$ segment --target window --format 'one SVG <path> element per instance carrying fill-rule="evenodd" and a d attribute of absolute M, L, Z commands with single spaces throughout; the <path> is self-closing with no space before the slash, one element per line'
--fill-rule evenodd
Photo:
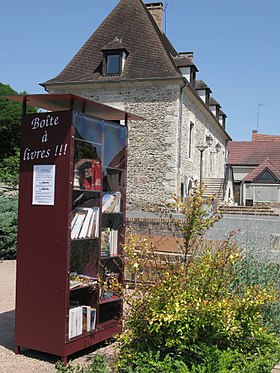
<path fill-rule="evenodd" d="M 121 72 L 121 64 L 122 60 L 121 57 L 121 53 L 117 52 L 119 53 L 110 53 L 106 54 L 106 75 L 119 75 Z"/>
<path fill-rule="evenodd" d="M 188 145 L 189 153 L 188 155 L 190 159 L 192 156 L 193 140 L 193 131 L 194 125 L 191 121 L 190 123 L 189 134 L 189 143 Z"/>
<path fill-rule="evenodd" d="M 184 183 L 181 182 L 181 192 L 180 190 L 181 194 L 181 200 L 183 203 L 185 196 L 185 188 Z"/>
<path fill-rule="evenodd" d="M 108 76 L 121 75 L 124 67 L 125 61 L 129 54 L 128 50 L 125 47 L 122 42 L 122 39 L 116 37 L 115 39 L 104 46 L 101 50 L 103 54 L 103 65 L 102 72 L 103 76 Z"/>
<path fill-rule="evenodd" d="M 255 182 L 272 183 L 276 183 L 279 181 L 269 172 L 270 171 L 266 169 L 260 176 L 255 179 Z"/>

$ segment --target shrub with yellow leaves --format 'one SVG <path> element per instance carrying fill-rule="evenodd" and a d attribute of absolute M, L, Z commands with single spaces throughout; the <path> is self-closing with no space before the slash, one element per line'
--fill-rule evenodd
<path fill-rule="evenodd" d="M 130 276 L 133 286 L 126 294 L 128 309 L 124 320 L 125 330 L 120 339 L 120 356 L 117 369 L 122 372 L 142 372 L 137 368 L 148 356 L 148 360 L 163 361 L 170 355 L 184 364 L 184 372 L 223 372 L 228 371 L 241 372 L 258 358 L 266 361 L 258 365 L 258 372 L 266 371 L 261 367 L 270 365 L 263 357 L 269 355 L 269 362 L 273 365 L 280 357 L 279 339 L 272 333 L 264 316 L 264 308 L 279 300 L 279 294 L 272 281 L 264 284 L 253 283 L 242 276 L 246 263 L 242 251 L 229 239 L 218 244 L 205 241 L 204 236 L 207 231 L 220 217 L 219 211 L 209 209 L 213 199 L 202 199 L 201 191 L 197 188 L 185 204 L 175 198 L 176 209 L 183 213 L 185 219 L 177 220 L 170 215 L 174 228 L 174 237 L 180 233 L 182 239 L 178 239 L 179 251 L 181 255 L 164 259 L 157 254 L 152 238 L 140 239 L 130 234 L 124 249 L 125 267 Z M 243 368 L 239 370 L 230 370 L 235 364 Z M 223 364 L 223 370 L 217 369 L 222 360 Z M 199 366 L 205 370 L 194 370 Z"/>

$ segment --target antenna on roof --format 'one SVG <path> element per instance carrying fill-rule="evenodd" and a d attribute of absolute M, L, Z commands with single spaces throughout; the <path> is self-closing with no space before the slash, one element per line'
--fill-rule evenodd
<path fill-rule="evenodd" d="M 167 25 L 167 12 L 168 4 L 166 0 L 165 0 L 164 7 L 164 17 L 165 23 L 164 28 L 164 32 L 166 35 Z"/>
<path fill-rule="evenodd" d="M 264 106 L 264 104 L 260 103 L 258 103 L 257 118 L 257 128 L 256 129 L 258 134 L 259 124 L 259 118 L 260 110 L 260 106 Z"/>

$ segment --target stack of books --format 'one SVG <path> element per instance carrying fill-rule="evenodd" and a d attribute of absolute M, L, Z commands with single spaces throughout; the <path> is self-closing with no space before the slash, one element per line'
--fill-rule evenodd
<path fill-rule="evenodd" d="M 99 207 L 90 208 L 82 207 L 77 207 L 73 212 L 71 224 L 71 239 L 82 239 L 89 238 L 98 237 L 99 233 Z"/>
<path fill-rule="evenodd" d="M 89 306 L 88 306 L 82 305 L 84 306 L 73 307 L 75 308 L 70 308 L 69 313 L 69 339 L 81 335 L 82 333 L 89 332 L 95 329 L 96 323 L 96 309 Z"/>

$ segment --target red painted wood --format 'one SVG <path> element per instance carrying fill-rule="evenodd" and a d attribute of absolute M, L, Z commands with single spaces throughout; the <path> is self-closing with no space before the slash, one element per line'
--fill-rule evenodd
<path fill-rule="evenodd" d="M 69 286 L 70 252 L 70 225 L 72 213 L 73 143 L 72 111 L 61 111 L 35 114 L 23 116 L 21 142 L 20 183 L 18 227 L 16 298 L 15 335 L 15 352 L 20 354 L 20 346 L 56 355 L 66 364 L 69 355 L 110 338 L 114 335 L 121 332 L 121 321 L 112 319 L 122 312 L 122 300 L 111 320 L 99 324 L 98 315 L 96 330 L 68 340 L 68 316 L 70 291 Z M 39 205 L 33 204 L 34 167 L 40 165 L 55 165 L 55 192 L 53 205 Z M 107 307 L 106 301 L 99 302 L 96 298 L 97 315 L 100 307 Z M 123 240 L 124 226 L 121 230 L 121 240 Z M 120 299 L 116 297 L 111 302 Z"/>
<path fill-rule="evenodd" d="M 69 231 L 69 217 L 71 205 L 69 201 L 72 186 L 70 182 L 71 166 L 71 129 L 72 113 L 65 112 L 45 113 L 24 116 L 22 124 L 20 177 L 20 190 L 18 224 L 17 273 L 15 334 L 15 345 L 22 346 L 57 354 L 65 342 L 68 287 L 68 279 L 67 275 L 68 261 Z M 55 164 L 56 168 L 55 177 L 55 200 L 53 206 L 32 205 L 33 165 Z M 48 115 L 58 118 L 57 125 L 42 128 L 32 129 L 32 119 L 46 120 Z M 57 144 L 67 151 L 60 155 L 56 151 Z M 50 156 L 45 158 L 39 158 L 43 149 Z M 37 151 L 35 159 L 31 160 L 31 154 Z M 46 141 L 42 142 L 43 136 L 47 134 Z"/>

